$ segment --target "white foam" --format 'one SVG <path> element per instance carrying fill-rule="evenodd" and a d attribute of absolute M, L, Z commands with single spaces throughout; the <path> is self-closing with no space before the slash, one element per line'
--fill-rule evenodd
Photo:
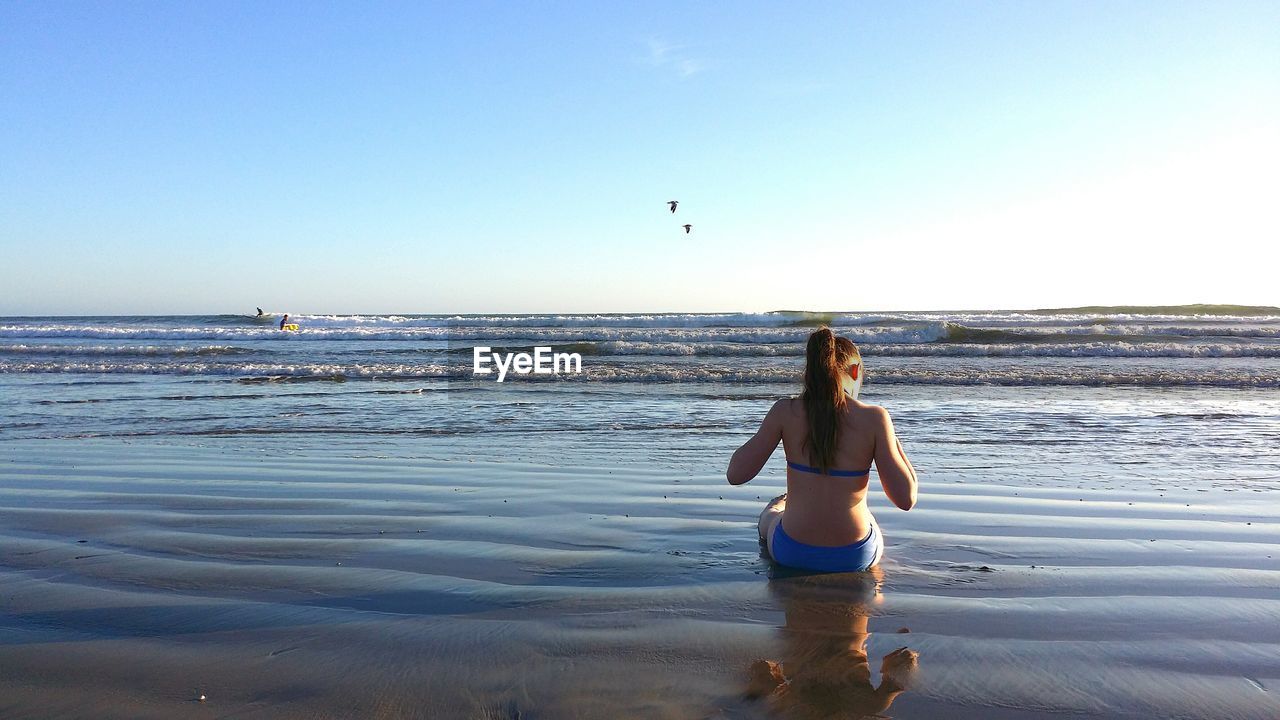
<path fill-rule="evenodd" d="M 887 368 L 870 371 L 867 384 L 994 385 L 1030 386 L 1053 385 L 1106 386 L 1119 385 L 1151 386 L 1280 387 L 1280 369 L 1200 369 L 1193 373 L 1175 368 L 1100 369 L 1088 366 L 1044 367 L 1008 367 Z M 439 364 L 353 363 L 218 363 L 198 362 L 176 363 L 138 362 L 0 362 L 0 373 L 144 374 L 149 375 L 202 375 L 242 377 L 385 379 L 431 378 L 473 379 L 468 366 Z M 521 382 L 576 382 L 587 381 L 690 383 L 798 383 L 801 378 L 799 367 L 737 367 L 686 365 L 584 363 L 582 375 L 556 376 L 548 380 L 528 379 Z"/>
<path fill-rule="evenodd" d="M 221 355 L 244 355 L 262 352 L 262 350 L 223 345 L 193 346 L 156 346 L 152 345 L 140 346 L 102 345 L 48 344 L 31 345 L 27 344 L 0 345 L 0 355 L 37 355 L 108 356 L 153 356 L 157 357 L 170 356 L 175 357 Z"/>
<path fill-rule="evenodd" d="M 1280 358 L 1280 345 L 1225 344 L 1221 343 L 1148 343 L 1108 342 L 1032 344 L 930 343 L 911 343 L 869 344 L 863 351 L 867 357 L 885 356 L 896 357 L 1097 357 L 1190 358 L 1237 357 Z M 597 344 L 599 355 L 641 356 L 768 357 L 803 357 L 806 348 L 800 343 L 753 344 L 749 343 L 695 342 L 679 343 L 610 341 Z"/>
<path fill-rule="evenodd" d="M 708 341 L 764 343 L 801 342 L 812 332 L 812 328 L 775 328 L 659 327 L 647 328 L 583 326 L 574 328 L 493 325 L 460 327 L 420 326 L 389 327 L 384 325 L 325 327 L 313 327 L 300 321 L 301 332 L 284 333 L 273 327 L 228 327 L 94 326 L 59 324 L 33 325 L 0 325 L 0 338 L 22 339 L 63 338 L 109 340 L 199 340 L 225 342 L 265 340 L 288 341 L 317 340 L 428 340 L 465 342 L 472 340 L 516 340 L 523 339 L 556 342 L 626 340 L 645 342 L 699 342 Z M 945 337 L 947 331 L 944 323 L 934 323 L 924 327 L 863 327 L 837 328 L 838 332 L 859 343 L 906 342 L 931 342 Z"/>

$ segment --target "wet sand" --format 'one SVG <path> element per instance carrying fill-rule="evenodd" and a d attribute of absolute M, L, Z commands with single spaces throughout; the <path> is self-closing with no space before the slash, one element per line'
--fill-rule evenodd
<path fill-rule="evenodd" d="M 781 491 L 781 471 L 736 489 L 719 476 L 625 463 L 596 468 L 453 460 L 384 448 L 373 455 L 340 442 L 273 450 L 62 440 L 9 442 L 0 447 L 0 717 L 818 718 L 822 717 L 975 718 L 1274 718 L 1280 716 L 1280 509 L 1273 486 L 1213 482 L 1098 482 L 1095 467 L 1076 480 L 1008 484 L 994 471 L 926 473 L 918 510 L 901 514 L 873 495 L 887 542 L 886 559 L 876 574 L 809 576 L 779 571 L 760 557 L 753 522 L 764 501 Z"/>

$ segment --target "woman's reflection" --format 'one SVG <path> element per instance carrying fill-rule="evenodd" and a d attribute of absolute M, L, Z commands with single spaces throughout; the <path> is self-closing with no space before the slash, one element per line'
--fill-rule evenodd
<path fill-rule="evenodd" d="M 883 574 L 878 566 L 862 573 L 776 577 L 768 585 L 786 612 L 779 660 L 758 659 L 750 666 L 747 697 L 767 703 L 771 713 L 786 719 L 880 717 L 907 687 L 917 664 L 919 654 L 903 646 L 882 658 L 880 686 L 873 686 L 867 649 L 869 616 L 873 606 L 880 601 L 879 590 Z"/>

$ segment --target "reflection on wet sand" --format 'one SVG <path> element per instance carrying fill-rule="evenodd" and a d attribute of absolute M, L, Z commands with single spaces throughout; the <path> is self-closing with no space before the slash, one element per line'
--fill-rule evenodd
<path fill-rule="evenodd" d="M 771 715 L 785 719 L 883 717 L 898 695 L 908 688 L 918 661 L 918 653 L 902 646 L 881 659 L 881 682 L 874 686 L 867 651 L 869 615 L 880 599 L 879 591 L 883 574 L 878 566 L 864 573 L 775 577 L 770 582 L 770 590 L 785 610 L 785 624 L 780 630 L 778 659 L 758 659 L 749 666 L 746 697 L 765 704 Z"/>

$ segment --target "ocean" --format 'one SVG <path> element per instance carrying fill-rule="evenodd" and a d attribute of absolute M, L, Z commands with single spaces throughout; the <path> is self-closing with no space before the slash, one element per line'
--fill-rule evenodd
<path fill-rule="evenodd" d="M 1040 311 L 525 315 L 290 315 L 299 332 L 280 332 L 276 316 L 0 317 L 0 698 L 0 715 L 72 717 L 107 706 L 107 717 L 170 717 L 206 693 L 199 710 L 253 717 L 809 717 L 828 712 L 885 712 L 894 717 L 1082 717 L 1274 718 L 1280 705 L 1280 309 L 1225 306 Z M 869 502 L 886 535 L 887 557 L 874 581 L 794 578 L 759 556 L 755 514 L 786 485 L 781 451 L 754 482 L 736 489 L 723 481 L 729 454 L 751 434 L 774 399 L 798 392 L 805 337 L 823 323 L 858 343 L 867 369 L 862 399 L 887 407 L 922 480 L 918 508 L 901 514 L 873 489 Z M 581 374 L 473 377 L 470 368 L 475 346 L 510 353 L 544 346 L 582 356 Z M 790 695 L 749 691 L 754 661 L 791 654 Z M 911 681 L 887 695 L 878 659 L 901 645 L 920 653 Z M 815 607 L 853 624 L 807 627 Z M 804 677 L 804 665 L 846 668 L 838 679 Z"/>
<path fill-rule="evenodd" d="M 0 440 L 21 438 L 238 436 L 239 443 L 261 436 L 316 434 L 452 434 L 530 431 L 610 432 L 623 429 L 675 437 L 742 428 L 760 414 L 759 399 L 794 392 L 807 334 L 824 322 L 858 343 L 866 360 L 868 398 L 908 397 L 923 404 L 937 422 L 977 423 L 975 440 L 1006 419 L 982 410 L 1004 399 L 1011 408 L 1080 396 L 1078 412 L 1044 420 L 1051 434 L 1118 408 L 1114 401 L 1092 408 L 1087 398 L 1124 396 L 1142 429 L 1179 436 L 1205 422 L 1219 427 L 1249 420 L 1214 404 L 1252 403 L 1280 389 L 1280 310 L 1226 307 L 1209 314 L 1124 312 L 969 312 L 447 316 L 293 315 L 300 332 L 280 332 L 275 318 L 227 315 L 138 317 L 0 318 Z M 473 346 L 509 353 L 544 346 L 583 357 L 581 375 L 511 377 L 501 385 L 471 372 Z M 1198 412 L 1183 414 L 1164 405 L 1179 391 Z"/>

